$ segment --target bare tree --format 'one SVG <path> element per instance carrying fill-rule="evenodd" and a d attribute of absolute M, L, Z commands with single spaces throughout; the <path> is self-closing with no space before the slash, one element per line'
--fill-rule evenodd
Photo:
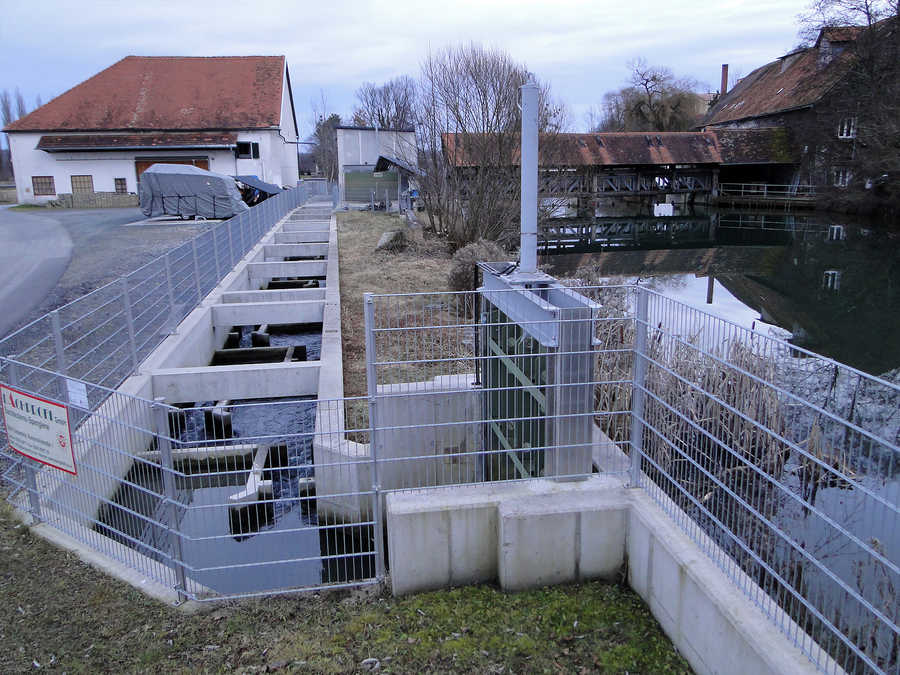
<path fill-rule="evenodd" d="M 893 16 L 897 16 L 900 8 L 900 1 L 896 0 L 812 0 L 806 11 L 798 15 L 800 26 L 799 35 L 804 45 L 810 45 L 815 42 L 822 27 L 829 26 L 871 26 L 883 19 Z"/>
<path fill-rule="evenodd" d="M 405 75 L 393 79 L 380 86 L 367 81 L 356 92 L 358 104 L 353 113 L 353 123 L 362 126 L 376 126 L 382 128 L 404 129 L 413 128 L 415 118 L 416 82 L 410 77 Z"/>
<path fill-rule="evenodd" d="M 8 90 L 0 91 L 0 124 L 4 128 L 14 121 L 12 105 L 12 99 Z"/>
<path fill-rule="evenodd" d="M 444 232 L 457 247 L 479 239 L 498 239 L 514 228 L 519 213 L 519 174 L 516 168 L 520 126 L 519 87 L 535 77 L 523 65 L 517 63 L 504 51 L 471 43 L 430 53 L 422 64 L 417 113 L 417 125 L 421 164 L 427 174 L 422 181 L 423 197 L 434 224 Z M 567 119 L 563 107 L 552 103 L 548 85 L 542 85 L 539 124 L 544 133 L 558 132 Z"/>
<path fill-rule="evenodd" d="M 313 147 L 312 152 L 320 172 L 330 181 L 337 181 L 338 165 L 336 127 L 341 125 L 341 119 L 339 115 L 328 110 L 329 106 L 324 92 L 320 92 L 320 100 L 311 102 L 315 124 L 315 130 L 312 136 Z"/>
<path fill-rule="evenodd" d="M 646 59 L 640 58 L 628 63 L 631 70 L 628 86 L 614 92 L 607 92 L 604 96 L 602 107 L 602 119 L 591 131 L 683 131 L 691 129 L 705 110 L 703 100 L 697 92 L 702 86 L 690 78 L 678 78 L 666 67 L 647 64 Z"/>
<path fill-rule="evenodd" d="M 28 110 L 23 96 L 17 86 L 15 91 L 15 95 L 16 111 L 17 119 L 21 118 L 28 114 Z"/>

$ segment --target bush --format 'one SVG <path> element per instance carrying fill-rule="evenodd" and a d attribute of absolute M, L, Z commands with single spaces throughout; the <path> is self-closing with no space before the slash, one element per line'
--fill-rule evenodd
<path fill-rule="evenodd" d="M 458 291 L 474 290 L 476 276 L 474 272 L 476 263 L 480 261 L 501 261 L 509 258 L 509 254 L 496 242 L 480 239 L 457 250 L 452 259 L 451 266 L 448 276 L 448 284 L 451 290 Z"/>

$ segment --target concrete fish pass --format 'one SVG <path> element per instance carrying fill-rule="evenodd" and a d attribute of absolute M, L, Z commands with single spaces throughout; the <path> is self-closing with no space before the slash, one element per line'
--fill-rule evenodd
<path fill-rule="evenodd" d="M 76 307 L 62 309 L 2 343 L 2 383 L 68 406 L 76 475 L 40 466 L 7 449 L 5 474 L 15 506 L 35 518 L 36 529 L 164 598 L 206 600 L 385 582 L 398 594 L 465 583 L 494 582 L 509 590 L 600 577 L 627 578 L 697 672 L 895 672 L 898 663 L 895 588 L 900 584 L 897 467 L 900 387 L 760 333 L 755 333 L 637 286 L 574 287 L 539 273 L 523 274 L 508 262 L 483 265 L 483 285 L 475 292 L 367 295 L 364 299 L 368 396 L 344 398 L 336 230 L 330 203 L 307 193 L 284 196 L 237 226 L 228 224 Z"/>

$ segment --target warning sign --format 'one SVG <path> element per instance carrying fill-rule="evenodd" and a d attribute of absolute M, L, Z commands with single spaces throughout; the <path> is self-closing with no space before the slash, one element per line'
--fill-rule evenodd
<path fill-rule="evenodd" d="M 9 446 L 14 450 L 28 457 L 72 474 L 77 474 L 70 430 L 67 407 L 17 390 L 5 385 L 0 385 L 0 395 L 2 395 L 2 408 Z"/>

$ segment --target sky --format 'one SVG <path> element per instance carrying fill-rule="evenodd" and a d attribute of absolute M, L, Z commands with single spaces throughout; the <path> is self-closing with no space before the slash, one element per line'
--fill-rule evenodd
<path fill-rule="evenodd" d="M 569 107 L 572 130 L 586 130 L 586 111 L 602 100 L 603 93 L 623 87 L 629 75 L 628 62 L 641 56 L 651 64 L 668 66 L 676 75 L 692 77 L 715 91 L 719 88 L 722 63 L 729 63 L 731 76 L 741 76 L 791 50 L 797 43 L 797 16 L 811 0 L 582 0 L 447 0 L 443 2 L 324 0 L 309 1 L 250 0 L 245 2 L 193 0 L 136 3 L 40 0 L 0 0 L 0 90 L 20 88 L 30 109 L 39 94 L 44 103 L 127 55 L 233 55 L 286 54 L 301 135 L 307 136 L 323 97 L 329 110 L 349 118 L 359 86 L 366 81 L 381 83 L 400 74 L 416 76 L 425 54 L 449 44 L 471 41 L 503 49 L 550 85 L 555 96 Z"/>

